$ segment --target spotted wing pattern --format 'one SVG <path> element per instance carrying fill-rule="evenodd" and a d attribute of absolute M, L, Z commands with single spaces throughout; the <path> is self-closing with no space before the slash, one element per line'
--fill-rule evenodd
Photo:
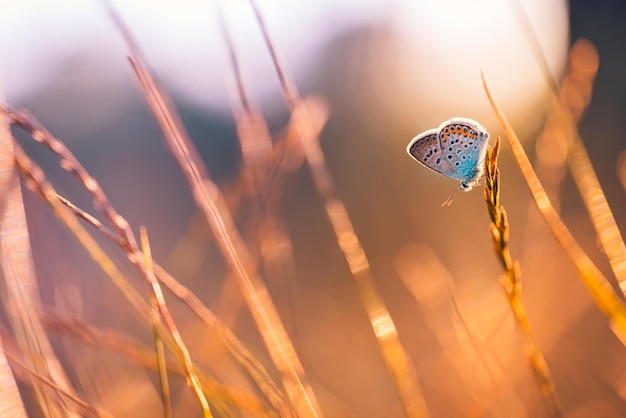
<path fill-rule="evenodd" d="M 474 121 L 463 118 L 454 118 L 441 125 L 438 130 L 438 138 L 443 157 L 448 161 L 453 169 L 448 173 L 443 173 L 454 179 L 467 183 L 473 182 L 482 176 L 483 166 L 489 135 L 487 131 Z"/>
<path fill-rule="evenodd" d="M 440 147 L 440 142 L 438 137 L 439 131 L 438 129 L 432 129 L 417 136 L 411 141 L 407 147 L 408 153 L 416 160 L 428 168 L 429 168 L 440 174 L 450 177 L 454 174 L 454 167 L 445 159 Z"/>
<path fill-rule="evenodd" d="M 438 173 L 461 182 L 461 190 L 469 190 L 480 182 L 483 175 L 483 164 L 489 137 L 489 133 L 476 121 L 466 118 L 453 118 L 442 123 L 438 128 L 426 131 L 412 139 L 407 148 L 408 153 L 419 162 Z"/>

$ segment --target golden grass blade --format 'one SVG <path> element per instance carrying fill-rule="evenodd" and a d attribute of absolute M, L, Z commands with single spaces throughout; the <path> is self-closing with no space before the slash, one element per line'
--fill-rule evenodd
<path fill-rule="evenodd" d="M 486 94 L 497 117 L 504 131 L 517 163 L 524 177 L 539 210 L 553 233 L 578 270 L 580 278 L 598 307 L 607 317 L 612 330 L 622 343 L 626 345 L 626 306 L 623 300 L 616 295 L 611 285 L 578 244 L 558 215 L 551 203 L 534 170 L 515 132 L 494 97 L 485 75 L 481 70 L 482 79 Z"/>
<path fill-rule="evenodd" d="M 485 199 L 492 222 L 490 226 L 491 236 L 495 251 L 505 270 L 505 277 L 501 281 L 511 308 L 514 317 L 520 329 L 525 342 L 525 350 L 539 386 L 548 414 L 552 417 L 561 417 L 562 413 L 559 401 L 557 397 L 553 380 L 546 361 L 540 349 L 525 309 L 521 291 L 521 271 L 518 262 L 512 258 L 509 248 L 509 226 L 506 211 L 499 201 L 501 183 L 499 170 L 497 166 L 497 161 L 500 145 L 500 139 L 498 136 L 492 149 L 488 147 L 485 162 L 485 184 L 484 191 Z"/>
<path fill-rule="evenodd" d="M 1 295 L 18 342 L 22 350 L 33 354 L 29 366 L 66 392 L 74 395 L 74 391 L 44 331 L 37 314 L 40 309 L 39 292 L 35 274 L 30 245 L 30 239 L 26 221 L 21 189 L 14 159 L 15 152 L 13 140 L 10 130 L 10 120 L 6 109 L 0 105 L 0 259 L 6 290 Z M 79 416 L 74 405 L 65 405 L 56 393 L 43 386 L 38 380 L 31 382 L 41 409 L 52 415 Z"/>
<path fill-rule="evenodd" d="M 282 395 L 263 366 L 245 347 L 229 328 L 222 323 L 208 307 L 186 287 L 181 284 L 161 266 L 153 261 L 155 275 L 174 295 L 187 304 L 197 317 L 202 320 L 215 337 L 221 341 L 231 354 L 248 373 L 276 410 L 280 412 L 282 417 L 291 415 L 289 407 L 285 402 Z M 75 215 L 91 224 L 108 238 L 119 244 L 120 240 L 113 231 L 104 226 L 99 220 L 76 206 L 68 200 L 53 192 L 50 195 L 55 197 L 72 211 Z"/>
<path fill-rule="evenodd" d="M 578 130 L 574 115 L 567 106 L 551 73 L 527 14 L 520 0 L 516 0 L 512 2 L 516 7 L 516 14 L 546 81 L 553 96 L 554 106 L 554 111 L 564 133 L 569 137 L 570 147 L 568 158 L 568 165 L 591 219 L 604 252 L 619 283 L 623 294 L 626 295 L 626 246 L 614 218 Z M 571 54 L 569 59 L 578 60 L 577 64 L 586 70 L 591 69 L 591 74 L 582 74 L 587 77 L 594 76 L 598 61 L 597 50 L 589 43 L 574 45 L 572 49 L 578 47 L 576 51 L 579 55 Z M 590 92 L 592 80 L 588 80 Z"/>
<path fill-rule="evenodd" d="M 304 370 L 265 285 L 261 279 L 244 242 L 236 228 L 233 219 L 217 186 L 212 182 L 193 145 L 184 130 L 178 116 L 164 93 L 157 85 L 147 68 L 126 27 L 113 10 L 109 8 L 110 15 L 123 36 L 132 55 L 129 59 L 146 99 L 165 135 L 166 142 L 182 169 L 191 187 L 194 198 L 204 214 L 222 252 L 231 268 L 236 274 L 240 288 L 272 358 L 281 375 L 288 395 L 299 416 L 322 416 L 321 410 L 316 397 L 306 378 Z"/>
<path fill-rule="evenodd" d="M 334 230 L 336 238 L 348 265 L 359 295 L 379 344 L 388 370 L 408 416 L 413 417 L 428 417 L 428 410 L 422 395 L 420 386 L 415 374 L 414 366 L 399 340 L 395 325 L 374 283 L 367 257 L 356 234 L 343 202 L 338 198 L 331 173 L 328 167 L 311 119 L 301 101 L 299 93 L 287 75 L 285 68 L 279 62 L 275 48 L 265 24 L 259 8 L 255 0 L 249 0 L 263 35 L 281 85 L 282 91 L 294 119 L 301 121 L 296 127 L 317 192 L 324 199 L 326 212 Z"/>
<path fill-rule="evenodd" d="M 150 298 L 151 318 L 157 361 L 161 393 L 163 405 L 163 414 L 165 418 L 171 418 L 172 413 L 171 400 L 164 347 L 158 332 L 158 328 L 160 323 L 159 310 L 159 303 L 155 295 L 151 293 Z M 146 228 L 143 226 L 140 227 L 140 241 L 144 256 L 144 266 L 145 270 L 149 276 L 154 277 L 153 263 L 151 249 Z"/>

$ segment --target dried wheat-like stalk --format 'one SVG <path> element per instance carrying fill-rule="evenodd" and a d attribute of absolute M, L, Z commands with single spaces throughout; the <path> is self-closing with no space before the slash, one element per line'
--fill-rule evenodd
<path fill-rule="evenodd" d="M 362 303 L 365 309 L 381 349 L 388 370 L 402 401 L 406 414 L 412 417 L 424 417 L 429 415 L 412 362 L 398 338 L 396 327 L 375 285 L 371 272 L 369 262 L 352 224 L 344 204 L 337 195 L 334 182 L 309 116 L 301 105 L 301 101 L 299 93 L 287 74 L 285 67 L 281 65 L 256 0 L 249 0 L 263 35 L 281 85 L 282 91 L 291 113 L 302 112 L 300 124 L 296 127 L 317 192 L 324 199 L 326 212 L 335 233 L 338 244 L 344 255 Z"/>
<path fill-rule="evenodd" d="M 500 174 L 497 165 L 497 159 L 500 147 L 500 139 L 498 136 L 492 149 L 488 147 L 485 162 L 485 183 L 484 192 L 488 210 L 491 218 L 490 230 L 495 252 L 504 268 L 506 273 L 501 280 L 514 317 L 522 333 L 524 340 L 525 350 L 541 391 L 547 411 L 551 417 L 558 417 L 562 416 L 560 405 L 557 397 L 553 380 L 547 364 L 538 344 L 523 303 L 521 288 L 521 271 L 518 262 L 512 258 L 508 245 L 509 237 L 509 225 L 506 211 L 500 203 Z"/>
<path fill-rule="evenodd" d="M 607 317 L 612 330 L 622 343 L 626 345 L 626 304 L 615 292 L 611 285 L 578 244 L 553 207 L 530 162 L 518 138 L 499 105 L 495 99 L 484 74 L 481 72 L 482 79 L 486 94 L 496 115 L 502 126 L 517 163 L 524 177 L 539 210 L 558 241 L 578 270 L 580 278 L 598 307 Z"/>

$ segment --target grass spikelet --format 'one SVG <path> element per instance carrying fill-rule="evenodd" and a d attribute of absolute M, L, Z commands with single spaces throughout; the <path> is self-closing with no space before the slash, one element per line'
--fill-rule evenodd
<path fill-rule="evenodd" d="M 481 72 L 483 83 L 487 97 L 504 131 L 516 161 L 521 171 L 539 210 L 554 235 L 579 272 L 580 278 L 598 307 L 607 317 L 612 330 L 622 343 L 626 345 L 626 306 L 624 302 L 614 291 L 611 285 L 578 244 L 552 205 L 512 127 L 494 97 L 485 75 Z"/>
<path fill-rule="evenodd" d="M 506 211 L 500 203 L 500 174 L 497 165 L 497 160 L 500 147 L 500 140 L 498 136 L 493 147 L 487 149 L 487 155 L 485 159 L 485 181 L 484 194 L 491 220 L 490 229 L 494 250 L 505 270 L 505 275 L 500 280 L 504 289 L 514 317 L 522 333 L 524 340 L 525 351 L 538 383 L 548 414 L 552 417 L 558 417 L 562 416 L 560 405 L 557 397 L 553 380 L 547 364 L 538 344 L 523 303 L 521 288 L 521 272 L 518 262 L 512 258 L 508 245 L 510 229 Z"/>

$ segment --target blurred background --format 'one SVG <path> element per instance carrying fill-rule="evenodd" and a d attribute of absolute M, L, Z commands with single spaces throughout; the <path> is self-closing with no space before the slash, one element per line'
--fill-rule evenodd
<path fill-rule="evenodd" d="M 498 278 L 503 272 L 490 243 L 488 215 L 481 190 L 457 194 L 451 207 L 439 207 L 458 184 L 422 167 L 405 154 L 409 139 L 453 116 L 474 117 L 496 137 L 502 132 L 485 96 L 480 77 L 481 67 L 571 232 L 602 271 L 615 281 L 566 164 L 566 148 L 544 128 L 551 107 L 549 88 L 519 18 L 525 10 L 555 81 L 571 80 L 583 93 L 570 99 L 580 118 L 579 129 L 619 227 L 626 225 L 626 145 L 622 124 L 626 108 L 626 25 L 626 3 L 621 1 L 455 0 L 410 2 L 261 0 L 259 5 L 280 57 L 304 97 L 317 96 L 315 111 L 328 116 L 319 139 L 337 188 L 371 264 L 372 275 L 413 364 L 432 417 L 539 417 L 547 414 Z M 127 218 L 135 232 L 143 224 L 149 231 L 154 257 L 230 326 L 259 360 L 270 367 L 270 358 L 207 225 L 198 211 L 181 170 L 164 144 L 163 136 L 137 84 L 121 38 L 100 2 L 27 0 L 3 3 L 0 24 L 0 91 L 11 106 L 28 108 L 50 131 L 63 141 L 101 184 L 116 209 Z M 276 275 L 266 266 L 262 273 L 327 417 L 402 417 L 404 413 L 341 251 L 305 164 L 296 161 L 274 201 L 281 232 L 290 246 L 289 268 Z M 505 142 L 501 153 L 502 201 L 510 217 L 512 254 L 521 264 L 525 303 L 567 417 L 621 417 L 626 411 L 626 352 L 578 279 L 576 271 L 543 222 Z M 255 208 L 242 197 L 241 156 L 234 116 L 242 111 L 213 1 L 111 2 L 132 32 L 151 69 L 171 96 L 214 181 L 220 186 L 253 253 Z M 150 345 L 151 331 L 36 194 L 23 192 L 42 300 L 51 310 L 76 316 L 98 327 L 115 329 Z M 60 332 L 50 332 L 54 346 L 81 396 L 116 416 L 159 416 L 161 409 L 156 375 L 113 350 L 93 348 Z M 252 105 L 263 115 L 276 142 L 286 135 L 289 113 L 272 63 L 248 2 L 232 0 L 222 6 Z M 247 385 L 222 358 L 209 333 L 180 302 L 166 296 L 194 358 L 227 385 Z M 78 182 L 59 167 L 57 158 L 16 129 L 16 139 L 42 167 L 61 195 L 92 213 L 89 197 Z M 174 416 L 201 416 L 191 392 L 180 378 L 173 385 Z M 136 275 L 120 249 L 93 233 L 130 277 Z M 577 84 L 566 76 L 578 71 L 589 76 Z M 579 54 L 570 56 L 570 48 L 581 39 Z"/>

